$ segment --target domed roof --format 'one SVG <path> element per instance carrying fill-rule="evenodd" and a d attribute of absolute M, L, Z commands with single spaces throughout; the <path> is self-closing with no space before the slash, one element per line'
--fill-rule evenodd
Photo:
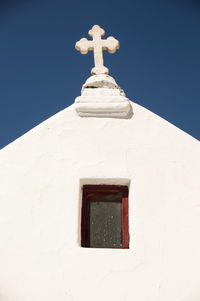
<path fill-rule="evenodd" d="M 115 81 L 111 76 L 104 74 L 95 75 L 88 78 L 82 87 L 81 96 L 76 98 L 75 103 L 76 110 L 79 116 L 84 117 L 104 117 L 127 118 L 132 118 L 132 111 L 130 103 L 125 94 L 123 90 L 119 87 Z"/>

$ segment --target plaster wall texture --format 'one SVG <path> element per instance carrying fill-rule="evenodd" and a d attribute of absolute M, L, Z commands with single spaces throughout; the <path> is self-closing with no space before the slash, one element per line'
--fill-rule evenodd
<path fill-rule="evenodd" d="M 101 118 L 82 118 L 76 114 L 75 104 L 55 115 L 0 151 L 0 301 L 67 301 L 100 301 L 104 300 L 121 301 L 200 301 L 200 204 L 199 191 L 200 151 L 199 142 L 174 126 L 137 104 L 130 102 L 134 115 L 129 119 Z M 83 183 L 106 183 L 129 184 L 129 217 L 130 249 L 92 249 L 80 247 L 80 231 L 81 187 Z"/>

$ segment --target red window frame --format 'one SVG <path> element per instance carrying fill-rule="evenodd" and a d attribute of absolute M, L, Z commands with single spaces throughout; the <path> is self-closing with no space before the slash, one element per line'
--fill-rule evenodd
<path fill-rule="evenodd" d="M 82 192 L 82 200 L 81 221 L 81 246 L 86 247 L 86 203 L 92 201 L 91 196 L 90 198 L 91 193 L 95 193 L 95 195 L 98 195 L 98 193 L 107 195 L 107 194 L 115 192 L 122 192 L 122 247 L 119 249 L 128 249 L 129 247 L 129 234 L 128 213 L 128 188 L 127 186 L 117 185 L 83 185 Z"/>

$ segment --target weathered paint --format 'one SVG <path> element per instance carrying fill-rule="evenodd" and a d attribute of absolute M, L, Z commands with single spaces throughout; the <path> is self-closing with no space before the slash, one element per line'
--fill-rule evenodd
<path fill-rule="evenodd" d="M 78 115 L 82 117 L 92 117 L 123 118 L 127 119 L 132 117 L 132 107 L 123 90 L 119 87 L 115 81 L 111 76 L 103 74 L 94 75 L 89 78 L 85 83 L 82 88 L 81 92 L 81 96 L 77 97 L 75 100 L 75 108 Z"/>

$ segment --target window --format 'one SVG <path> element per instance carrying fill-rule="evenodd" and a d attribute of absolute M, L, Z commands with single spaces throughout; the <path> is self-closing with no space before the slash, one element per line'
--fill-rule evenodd
<path fill-rule="evenodd" d="M 129 248 L 128 218 L 128 186 L 112 185 L 83 185 L 82 209 L 81 232 L 81 247 L 102 248 Z"/>

